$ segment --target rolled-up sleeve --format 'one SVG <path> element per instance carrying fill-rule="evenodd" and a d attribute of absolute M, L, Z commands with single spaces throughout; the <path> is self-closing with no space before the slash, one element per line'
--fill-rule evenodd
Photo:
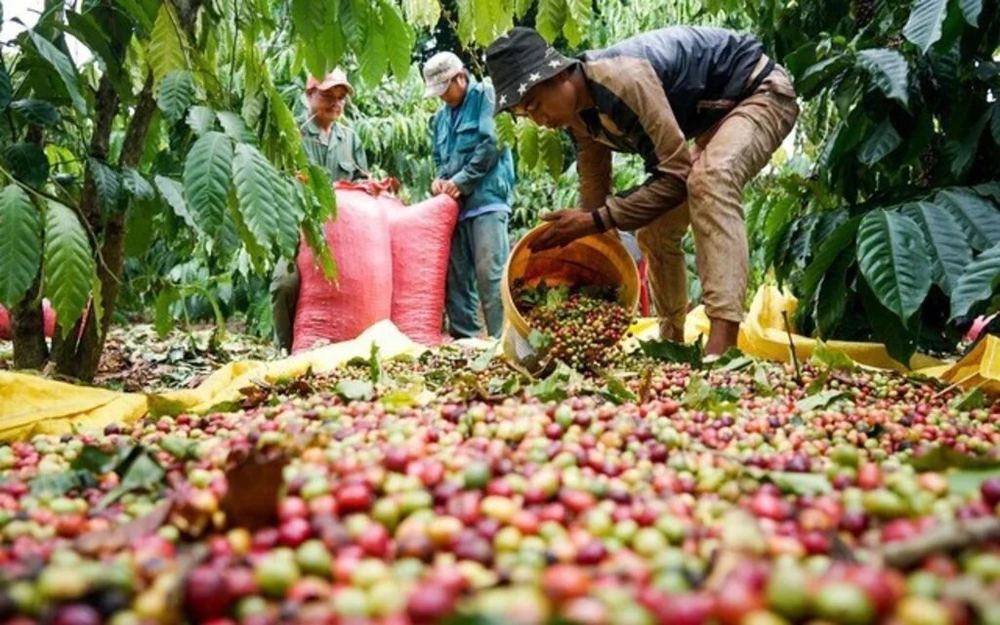
<path fill-rule="evenodd" d="M 585 210 L 595 210 L 604 206 L 611 191 L 612 175 L 612 152 L 608 147 L 596 141 L 586 134 L 578 131 L 573 131 L 573 138 L 577 148 L 577 169 L 579 177 L 579 200 L 581 208 Z"/>
<path fill-rule="evenodd" d="M 650 176 L 642 186 L 627 195 L 609 198 L 605 206 L 600 209 L 602 218 L 606 224 L 622 230 L 633 230 L 649 224 L 668 211 L 678 207 L 685 201 L 687 194 L 687 180 L 691 167 L 691 160 L 685 137 L 677 122 L 658 76 L 647 60 L 629 57 L 619 57 L 590 63 L 587 76 L 600 87 L 609 91 L 617 98 L 624 114 L 617 116 L 628 120 L 633 127 L 620 129 L 628 135 L 640 137 L 639 151 L 644 156 Z"/>

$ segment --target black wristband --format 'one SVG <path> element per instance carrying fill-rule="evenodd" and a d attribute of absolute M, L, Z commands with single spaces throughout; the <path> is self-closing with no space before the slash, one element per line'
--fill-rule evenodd
<path fill-rule="evenodd" d="M 592 218 L 596 228 L 599 233 L 604 233 L 607 229 L 599 213 L 599 210 L 595 210 L 591 212 Z"/>

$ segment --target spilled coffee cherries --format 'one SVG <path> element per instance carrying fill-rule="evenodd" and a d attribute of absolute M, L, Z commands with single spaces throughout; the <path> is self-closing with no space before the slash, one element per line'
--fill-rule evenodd
<path fill-rule="evenodd" d="M 619 303 L 616 290 L 612 287 L 585 286 L 581 287 L 550 287 L 543 281 L 536 287 L 519 289 L 515 295 L 518 308 L 534 331 L 529 339 L 535 347 L 546 351 L 550 359 L 562 361 L 578 371 L 584 372 L 606 367 L 619 356 L 619 344 L 632 322 L 632 314 Z"/>

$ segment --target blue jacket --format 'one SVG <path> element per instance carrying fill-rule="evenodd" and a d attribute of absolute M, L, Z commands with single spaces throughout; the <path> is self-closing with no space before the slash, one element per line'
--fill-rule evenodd
<path fill-rule="evenodd" d="M 439 178 L 453 181 L 462 193 L 460 200 L 461 212 L 459 218 L 473 216 L 486 207 L 491 207 L 495 210 L 509 210 L 512 199 L 515 176 L 510 147 L 499 148 L 493 112 L 494 92 L 492 88 L 478 82 L 470 76 L 466 95 L 462 103 L 454 113 L 446 104 L 432 117 L 433 156 Z"/>

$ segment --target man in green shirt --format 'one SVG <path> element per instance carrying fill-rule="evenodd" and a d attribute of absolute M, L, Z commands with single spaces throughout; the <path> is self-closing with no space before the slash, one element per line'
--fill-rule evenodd
<path fill-rule="evenodd" d="M 312 76 L 308 78 L 306 92 L 310 115 L 300 128 L 303 147 L 310 163 L 324 168 L 332 182 L 368 178 L 367 163 L 363 148 L 354 130 L 336 122 L 342 117 L 347 99 L 353 92 L 345 73 L 339 68 L 328 74 L 321 82 Z M 279 346 L 290 353 L 292 347 L 294 319 L 299 291 L 299 274 L 294 261 L 278 261 L 272 278 L 271 289 L 273 320 Z"/>

